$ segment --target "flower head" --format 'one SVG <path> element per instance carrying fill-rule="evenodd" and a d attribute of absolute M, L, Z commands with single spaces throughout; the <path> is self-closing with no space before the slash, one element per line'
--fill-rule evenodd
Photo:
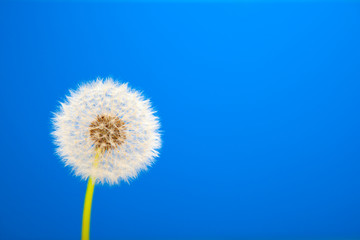
<path fill-rule="evenodd" d="M 53 133 L 57 147 L 57 152 L 67 166 L 71 166 L 75 174 L 85 179 L 92 176 L 97 182 L 113 184 L 135 178 L 141 170 L 146 170 L 153 162 L 161 145 L 159 130 L 159 122 L 152 109 L 149 100 L 145 99 L 140 93 L 130 88 L 125 84 L 121 84 L 109 78 L 105 80 L 99 79 L 92 82 L 82 85 L 75 91 L 71 91 L 65 102 L 61 103 L 60 109 L 55 115 L 53 120 L 55 129 Z M 99 153 L 99 159 L 95 163 L 95 155 Z"/>

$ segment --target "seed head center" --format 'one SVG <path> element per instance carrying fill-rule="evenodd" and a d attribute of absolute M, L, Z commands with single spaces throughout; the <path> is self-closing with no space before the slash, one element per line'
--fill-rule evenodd
<path fill-rule="evenodd" d="M 96 148 L 100 148 L 103 152 L 114 149 L 120 145 L 124 142 L 126 138 L 125 131 L 125 123 L 119 117 L 110 115 L 98 115 L 95 120 L 91 123 L 89 127 L 90 137 L 94 144 Z"/>

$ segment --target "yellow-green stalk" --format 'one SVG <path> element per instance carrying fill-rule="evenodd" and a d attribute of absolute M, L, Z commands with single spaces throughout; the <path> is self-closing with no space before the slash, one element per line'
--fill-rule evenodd
<path fill-rule="evenodd" d="M 90 238 L 90 223 L 91 211 L 93 194 L 96 180 L 92 177 L 89 177 L 85 196 L 83 213 L 82 230 L 82 240 L 89 240 Z M 98 148 L 96 152 L 94 163 L 95 168 L 98 164 L 98 160 L 100 156 L 101 152 L 100 148 Z"/>

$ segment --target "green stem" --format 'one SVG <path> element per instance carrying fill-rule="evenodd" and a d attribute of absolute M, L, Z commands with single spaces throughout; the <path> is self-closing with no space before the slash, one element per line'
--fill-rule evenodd
<path fill-rule="evenodd" d="M 94 177 L 89 177 L 87 188 L 85 196 L 83 213 L 82 228 L 82 240 L 89 240 L 90 238 L 90 223 L 91 211 L 93 195 L 96 179 L 92 178 Z M 94 167 L 97 167 L 99 158 L 101 153 L 101 149 L 97 149 L 96 151 L 95 160 L 93 164 Z"/>
<path fill-rule="evenodd" d="M 91 176 L 88 181 L 88 183 L 85 197 L 83 214 L 82 231 L 82 240 L 89 240 L 90 236 L 90 222 L 91 210 L 93 194 L 94 190 L 95 182 Z"/>

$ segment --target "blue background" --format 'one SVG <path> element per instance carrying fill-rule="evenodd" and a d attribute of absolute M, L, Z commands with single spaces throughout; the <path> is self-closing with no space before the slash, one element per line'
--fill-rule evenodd
<path fill-rule="evenodd" d="M 163 141 L 161 156 L 153 167 L 128 185 L 96 187 L 93 205 L 91 239 L 264 239 L 309 238 L 313 239 L 360 238 L 360 112 L 360 3 L 323 2 L 189 3 L 22 3 L 1 2 L 0 7 L 0 124 L 1 128 L 0 149 L 0 239 L 79 239 L 86 182 L 74 177 L 55 154 L 51 136 L 51 116 L 70 89 L 87 80 L 110 76 L 126 82 L 150 97 L 162 121 Z"/>

